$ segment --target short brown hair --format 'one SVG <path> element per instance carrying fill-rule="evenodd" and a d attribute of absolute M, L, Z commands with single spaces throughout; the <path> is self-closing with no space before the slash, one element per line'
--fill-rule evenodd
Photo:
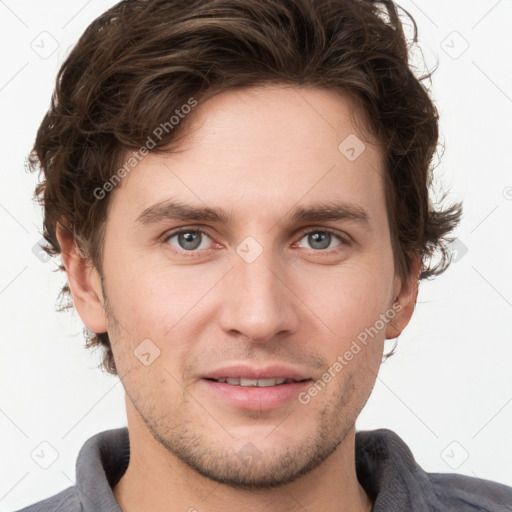
<path fill-rule="evenodd" d="M 104 186 L 123 163 L 128 151 L 138 150 L 159 125 L 169 120 L 169 116 L 192 98 L 197 102 L 232 88 L 277 83 L 325 88 L 349 94 L 361 105 L 370 122 L 369 130 L 386 150 L 386 196 L 396 271 L 403 279 L 411 274 L 410 255 L 420 255 L 423 263 L 421 279 L 440 274 L 450 264 L 448 235 L 461 218 L 461 204 L 437 211 L 429 195 L 432 184 L 432 160 L 438 144 L 438 113 L 423 83 L 432 73 L 416 78 L 409 65 L 408 45 L 397 8 L 391 0 L 376 2 L 369 0 L 124 0 L 113 6 L 90 24 L 59 70 L 51 105 L 40 126 L 29 160 L 32 171 L 39 167 L 44 175 L 34 194 L 44 207 L 43 236 L 49 244 L 48 254 L 60 254 L 56 233 L 57 222 L 67 229 L 86 256 L 101 273 L 103 235 L 109 197 L 98 199 L 94 191 Z M 104 346 L 102 367 L 112 374 L 117 373 L 107 333 L 94 333 L 85 346 Z M 164 132 L 151 151 L 162 151 L 176 141 L 183 123 Z M 414 28 L 413 42 L 417 42 L 417 29 L 413 17 L 405 11 Z M 69 294 L 69 286 L 63 287 L 62 295 Z"/>

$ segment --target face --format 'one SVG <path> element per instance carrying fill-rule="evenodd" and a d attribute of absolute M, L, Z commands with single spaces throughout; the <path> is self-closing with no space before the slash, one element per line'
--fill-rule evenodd
<path fill-rule="evenodd" d="M 404 306 L 396 303 L 404 284 L 395 276 L 384 189 L 382 152 L 353 124 L 358 107 L 347 98 L 326 90 L 269 86 L 223 93 L 197 106 L 187 120 L 187 135 L 175 153 L 146 156 L 112 193 L 104 241 L 103 286 L 110 315 L 106 320 L 117 367 L 127 395 L 127 402 L 161 446 L 203 475 L 220 482 L 252 488 L 278 485 L 295 479 L 325 461 L 351 430 L 373 387 L 382 356 L 384 339 L 396 335 L 391 327 L 403 323 Z"/>

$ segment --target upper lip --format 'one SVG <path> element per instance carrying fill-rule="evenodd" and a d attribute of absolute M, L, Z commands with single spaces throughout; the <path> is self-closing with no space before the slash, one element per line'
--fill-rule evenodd
<path fill-rule="evenodd" d="M 282 365 L 274 365 L 262 367 L 257 367 L 239 364 L 237 365 L 229 366 L 210 371 L 202 376 L 202 378 L 216 380 L 226 378 L 266 379 L 277 378 L 292 379 L 298 381 L 307 380 L 311 378 L 296 369 Z"/>

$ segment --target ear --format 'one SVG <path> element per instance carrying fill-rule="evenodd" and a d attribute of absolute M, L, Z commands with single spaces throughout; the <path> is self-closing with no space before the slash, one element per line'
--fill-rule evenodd
<path fill-rule="evenodd" d="M 101 285 L 100 275 L 90 260 L 85 257 L 80 250 L 70 231 L 57 222 L 56 236 L 61 250 L 61 258 L 66 271 L 74 305 L 80 317 L 87 328 L 96 333 L 102 333 L 107 331 L 106 316 L 104 308 L 104 300 Z"/>
<path fill-rule="evenodd" d="M 392 308 L 396 313 L 394 317 L 388 323 L 386 329 L 386 339 L 392 339 L 398 337 L 408 324 L 412 316 L 417 299 L 419 280 L 422 268 L 422 261 L 421 256 L 417 255 L 410 256 L 411 274 L 405 283 L 400 278 L 396 277 L 395 294 L 395 299 Z"/>

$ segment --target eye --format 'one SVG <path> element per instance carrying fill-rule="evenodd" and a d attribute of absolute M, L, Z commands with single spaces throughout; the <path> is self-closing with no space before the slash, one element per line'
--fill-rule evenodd
<path fill-rule="evenodd" d="M 349 245 L 349 241 L 344 237 L 340 234 L 335 233 L 335 232 L 331 230 L 325 229 L 319 229 L 311 230 L 307 232 L 302 234 L 302 238 L 298 241 L 299 245 L 302 240 L 306 240 L 311 246 L 311 248 L 317 251 L 324 251 L 331 248 L 331 244 L 333 241 L 333 239 L 337 239 L 342 243 L 337 245 Z"/>
<path fill-rule="evenodd" d="M 211 240 L 208 234 L 201 230 L 195 229 L 184 228 L 169 234 L 165 237 L 164 242 L 167 243 L 178 253 L 191 252 L 202 249 L 207 249 L 209 244 L 204 244 L 206 238 Z M 170 242 L 175 239 L 174 243 Z"/>

